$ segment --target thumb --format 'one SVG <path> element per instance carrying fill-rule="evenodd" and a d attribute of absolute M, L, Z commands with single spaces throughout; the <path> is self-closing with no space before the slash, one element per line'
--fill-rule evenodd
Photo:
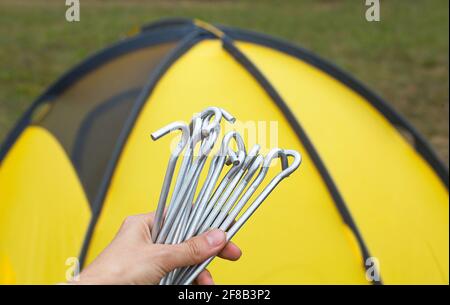
<path fill-rule="evenodd" d="M 164 245 L 169 248 L 164 259 L 164 267 L 168 270 L 172 270 L 176 268 L 181 267 L 199 264 L 201 263 L 210 257 L 218 254 L 226 244 L 226 235 L 222 230 L 214 229 L 186 241 L 180 244 L 170 245 Z"/>

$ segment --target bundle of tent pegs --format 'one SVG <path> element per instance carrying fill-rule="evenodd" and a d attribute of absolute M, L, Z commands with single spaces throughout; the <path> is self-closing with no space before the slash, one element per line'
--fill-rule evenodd
<path fill-rule="evenodd" d="M 174 122 L 151 134 L 152 139 L 156 140 L 173 131 L 178 130 L 182 132 L 181 138 L 175 149 L 171 153 L 158 204 L 154 223 L 151 234 L 154 242 L 158 243 L 173 244 L 182 242 L 211 229 L 218 228 L 226 232 L 227 240 L 232 238 L 279 183 L 297 169 L 301 162 L 301 156 L 297 151 L 274 148 L 264 157 L 259 154 L 260 146 L 256 144 L 248 153 L 240 135 L 235 131 L 231 131 L 224 135 L 220 148 L 211 159 L 207 175 L 202 184 L 199 180 L 209 155 L 218 139 L 220 132 L 220 125 L 222 118 L 231 123 L 235 123 L 235 118 L 223 109 L 216 107 L 209 107 L 200 113 L 195 115 L 189 125 L 182 122 Z M 199 265 L 176 269 L 164 277 L 159 284 L 191 284 L 200 273 L 212 261 L 214 256 Z M 282 169 L 267 185 L 251 203 L 247 204 L 267 175 L 271 162 L 280 158 Z M 178 158 L 184 150 L 183 158 L 173 188 L 169 204 L 166 210 L 166 204 L 169 194 Z M 230 167 L 219 183 L 220 177 L 225 166 Z M 289 165 L 289 157 L 294 158 Z M 236 142 L 234 147 L 232 141 Z"/>

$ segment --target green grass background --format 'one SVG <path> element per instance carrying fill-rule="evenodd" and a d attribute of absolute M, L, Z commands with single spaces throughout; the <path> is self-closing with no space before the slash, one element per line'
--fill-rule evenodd
<path fill-rule="evenodd" d="M 390 102 L 396 109 L 407 117 L 428 139 L 436 149 L 443 160 L 448 164 L 449 148 L 449 83 L 448 68 L 449 2 L 445 0 L 381 0 L 381 22 L 367 22 L 364 17 L 365 8 L 363 0 L 316 0 L 296 1 L 292 0 L 214 1 L 199 0 L 193 1 L 168 0 L 148 1 L 105 1 L 81 0 L 81 21 L 73 23 L 65 22 L 65 0 L 46 0 L 0 0 L 0 139 L 4 138 L 20 115 L 41 92 L 64 72 L 90 54 L 122 38 L 132 28 L 162 17 L 175 16 L 200 18 L 207 21 L 235 26 L 275 35 L 303 46 L 348 71 Z"/>

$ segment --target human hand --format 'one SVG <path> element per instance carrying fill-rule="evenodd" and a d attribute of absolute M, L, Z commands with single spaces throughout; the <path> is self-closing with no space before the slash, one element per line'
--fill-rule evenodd
<path fill-rule="evenodd" d="M 153 244 L 151 236 L 151 230 L 154 220 L 154 213 L 150 213 L 127 217 L 113 240 L 99 255 L 95 260 L 80 273 L 78 280 L 71 283 L 78 284 L 158 284 L 165 275 L 176 268 L 198 264 L 215 255 L 225 259 L 235 261 L 241 256 L 241 251 L 235 244 L 226 241 L 226 237 L 223 231 L 216 229 L 209 231 L 180 244 L 171 245 L 161 244 Z M 202 285 L 214 284 L 210 271 L 204 270 L 197 278 L 195 283 Z"/>

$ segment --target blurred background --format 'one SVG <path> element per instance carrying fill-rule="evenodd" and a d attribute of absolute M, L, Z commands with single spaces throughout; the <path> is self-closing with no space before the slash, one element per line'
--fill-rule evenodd
<path fill-rule="evenodd" d="M 117 1 L 81 0 L 80 21 L 70 23 L 65 20 L 66 5 L 64 0 L 0 0 L 0 141 L 2 141 L 15 122 L 35 98 L 62 74 L 87 56 L 126 36 L 130 30 L 160 18 L 173 16 L 199 18 L 209 22 L 239 27 L 269 34 L 285 39 L 312 51 L 323 58 L 347 71 L 383 97 L 419 129 L 432 144 L 448 167 L 449 149 L 449 39 L 449 0 L 381 0 L 381 22 L 366 22 L 364 0 L 287 0 L 281 1 L 255 0 L 169 0 L 141 1 L 135 0 Z"/>

